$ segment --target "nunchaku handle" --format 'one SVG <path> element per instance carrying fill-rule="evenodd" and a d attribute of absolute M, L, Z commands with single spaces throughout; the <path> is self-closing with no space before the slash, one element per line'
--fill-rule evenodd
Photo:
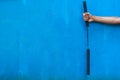
<path fill-rule="evenodd" d="M 88 47 L 87 52 L 87 59 L 86 57 L 87 61 L 87 75 L 90 75 L 90 49 Z"/>
<path fill-rule="evenodd" d="M 84 13 L 89 12 L 87 10 L 87 6 L 86 1 L 83 1 L 83 3 Z M 86 25 L 87 28 L 89 26 L 89 22 L 87 21 L 85 21 Z"/>

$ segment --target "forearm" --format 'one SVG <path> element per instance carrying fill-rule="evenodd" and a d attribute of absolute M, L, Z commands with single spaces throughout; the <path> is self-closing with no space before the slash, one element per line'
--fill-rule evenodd
<path fill-rule="evenodd" d="M 96 16 L 92 16 L 94 22 L 98 22 L 110 24 L 120 24 L 120 18 L 118 17 L 104 17 Z"/>

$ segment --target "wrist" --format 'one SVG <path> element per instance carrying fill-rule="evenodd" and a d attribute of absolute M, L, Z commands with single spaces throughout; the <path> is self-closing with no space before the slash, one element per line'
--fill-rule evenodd
<path fill-rule="evenodd" d="M 92 22 L 96 21 L 95 20 L 95 16 L 91 15 Z"/>

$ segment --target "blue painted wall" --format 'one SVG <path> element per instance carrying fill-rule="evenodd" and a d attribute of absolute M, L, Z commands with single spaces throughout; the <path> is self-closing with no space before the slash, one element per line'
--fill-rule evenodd
<path fill-rule="evenodd" d="M 82 80 L 86 75 L 86 31 L 84 22 L 82 18 L 83 9 L 82 4 L 82 0 L 22 0 L 14 0 L 8 1 L 10 0 L 2 1 L 0 3 L 0 75 L 3 80 L 23 79 L 28 80 Z M 91 59 L 91 77 L 107 77 L 111 75 L 118 77 L 120 74 L 119 56 L 119 51 L 120 37 L 119 39 L 120 30 L 119 25 L 108 25 L 95 23 L 91 23 L 89 29 L 90 37 Z M 118 5 L 119 0 L 111 0 L 109 1 L 99 0 L 94 1 L 92 0 L 87 1 L 89 10 L 92 14 L 106 16 L 118 16 L 120 11 Z"/>
<path fill-rule="evenodd" d="M 93 77 L 102 78 L 102 80 L 120 80 L 120 76 L 119 78 L 120 72 L 120 63 L 119 65 L 120 57 L 120 45 L 120 25 L 110 25 L 104 24 L 92 23 L 90 26 L 89 30 L 90 38 L 91 57 L 91 76 Z M 94 1 L 92 0 L 88 0 L 88 7 L 90 12 L 95 15 L 106 16 L 120 16 L 120 13 L 119 8 L 120 10 L 119 4 L 119 0 L 98 0 Z M 103 79 L 103 78 L 107 78 L 108 79 Z M 97 80 L 96 78 L 95 80 Z"/>

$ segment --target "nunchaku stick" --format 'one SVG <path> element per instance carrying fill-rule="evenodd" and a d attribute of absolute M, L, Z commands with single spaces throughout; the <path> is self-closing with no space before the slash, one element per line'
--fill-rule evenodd
<path fill-rule="evenodd" d="M 86 64 L 87 62 L 86 67 L 86 75 L 88 75 L 89 77 L 90 73 L 90 54 L 89 41 L 89 34 L 88 30 L 89 26 L 89 22 L 87 21 L 85 21 L 86 27 L 86 34 L 87 32 L 86 37 L 87 46 L 86 53 Z M 84 13 L 89 12 L 87 10 L 87 6 L 86 1 L 83 1 L 83 3 Z"/>

